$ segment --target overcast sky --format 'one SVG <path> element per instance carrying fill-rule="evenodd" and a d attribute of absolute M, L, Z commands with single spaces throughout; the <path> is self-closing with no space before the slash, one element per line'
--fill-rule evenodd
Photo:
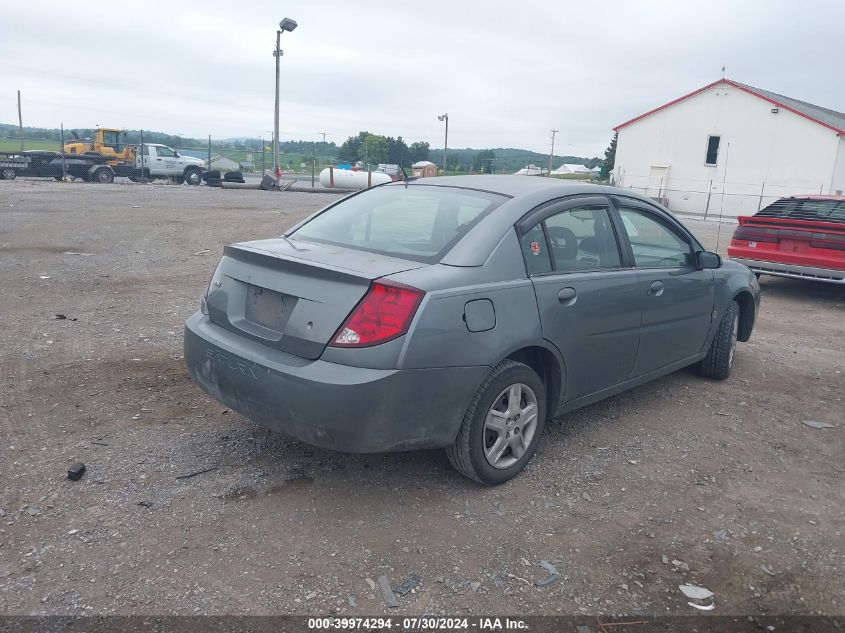
<path fill-rule="evenodd" d="M 388 2 L 323 0 L 162 2 L 101 2 L 72 9 L 55 0 L 3 1 L 0 31 L 0 123 L 17 123 L 16 90 L 22 90 L 24 125 L 66 128 L 104 126 L 148 129 L 196 137 L 269 136 L 273 118 L 274 62 L 272 55 L 277 22 L 286 15 L 298 21 L 299 29 L 282 37 L 281 139 L 322 139 L 339 143 L 361 130 L 428 142 L 442 148 L 444 130 L 436 115 L 449 112 L 449 147 L 514 147 L 548 152 L 551 128 L 558 128 L 556 154 L 602 155 L 614 125 L 719 78 L 723 64 L 728 78 L 845 112 L 845 79 L 842 75 L 844 0 L 760 0 L 553 2 L 448 1 Z"/>

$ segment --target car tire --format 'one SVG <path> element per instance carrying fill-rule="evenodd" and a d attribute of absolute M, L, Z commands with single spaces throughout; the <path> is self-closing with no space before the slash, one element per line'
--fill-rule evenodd
<path fill-rule="evenodd" d="M 185 181 L 190 185 L 200 185 L 203 179 L 202 177 L 202 173 L 199 169 L 195 168 L 187 168 L 184 172 L 184 177 Z"/>
<path fill-rule="evenodd" d="M 454 444 L 446 450 L 448 458 L 453 467 L 464 476 L 486 485 L 497 485 L 506 482 L 521 472 L 536 451 L 545 425 L 546 407 L 546 391 L 542 381 L 535 371 L 526 365 L 512 360 L 505 360 L 494 368 L 481 385 L 472 400 L 466 412 Z M 512 405 L 512 394 L 517 394 L 517 389 L 520 403 Z M 532 420 L 530 404 L 534 407 Z"/>
<path fill-rule="evenodd" d="M 718 329 L 706 356 L 699 365 L 700 374 L 704 377 L 721 380 L 728 378 L 731 373 L 738 337 L 739 315 L 739 304 L 732 300 L 719 324 Z"/>
<path fill-rule="evenodd" d="M 92 176 L 92 181 L 101 184 L 111 184 L 114 180 L 114 176 L 110 169 L 102 168 L 95 171 Z"/>
<path fill-rule="evenodd" d="M 14 180 L 17 175 L 15 170 L 11 168 L 4 168 L 0 174 L 1 178 L 7 180 Z"/>

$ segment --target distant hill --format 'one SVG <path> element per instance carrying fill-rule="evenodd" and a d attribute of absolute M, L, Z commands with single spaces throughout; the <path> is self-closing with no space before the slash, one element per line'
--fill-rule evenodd
<path fill-rule="evenodd" d="M 512 173 L 530 164 L 545 167 L 548 163 L 548 155 L 516 148 L 492 148 L 495 155 L 495 169 L 497 173 Z M 282 153 L 309 157 L 313 152 L 323 159 L 336 159 L 338 151 L 336 144 L 298 140 L 281 142 L 280 147 Z M 207 148 L 209 139 L 198 139 L 160 132 L 144 130 L 143 137 L 146 142 L 159 143 L 178 148 Z M 255 152 L 261 152 L 261 139 L 244 137 L 211 140 L 214 150 L 224 149 Z M 468 148 L 458 149 L 448 148 L 448 157 L 450 168 L 469 169 L 476 154 L 486 148 Z M 24 127 L 24 139 L 58 141 L 61 137 L 61 129 Z M 552 163 L 553 170 L 564 163 L 585 165 L 591 167 L 600 163 L 600 159 L 565 155 L 554 155 Z M 18 125 L 0 123 L 0 139 L 18 139 Z M 66 128 L 65 139 L 71 140 L 75 131 L 82 138 L 91 138 L 95 129 L 85 128 Z M 442 161 L 442 149 L 432 148 L 428 159 L 440 165 Z M 128 143 L 139 143 L 141 131 L 137 130 L 127 130 Z M 270 144 L 269 139 L 263 139 L 268 148 Z M 31 149 L 37 148 L 33 142 Z"/>

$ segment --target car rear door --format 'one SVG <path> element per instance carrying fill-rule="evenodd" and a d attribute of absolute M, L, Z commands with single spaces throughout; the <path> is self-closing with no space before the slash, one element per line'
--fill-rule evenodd
<path fill-rule="evenodd" d="M 566 366 L 564 400 L 568 402 L 628 380 L 636 358 L 642 306 L 638 291 L 639 281 L 635 270 L 624 267 L 608 199 L 602 195 L 567 199 L 542 206 L 525 217 L 517 226 L 527 270 L 534 286 L 544 337 L 559 348 Z"/>
<path fill-rule="evenodd" d="M 699 270 L 695 253 L 700 249 L 694 238 L 666 213 L 639 200 L 618 197 L 614 199 L 617 220 L 625 239 L 624 243 L 639 278 L 639 298 L 642 309 L 642 323 L 639 341 L 639 349 L 632 377 L 639 376 L 694 356 L 703 350 L 711 327 L 714 307 L 714 276 L 712 270 Z"/>

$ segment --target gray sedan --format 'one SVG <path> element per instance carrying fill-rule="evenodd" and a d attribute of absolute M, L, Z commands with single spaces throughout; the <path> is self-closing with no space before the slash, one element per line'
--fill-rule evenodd
<path fill-rule="evenodd" d="M 390 183 L 343 198 L 276 238 L 227 245 L 198 311 L 185 323 L 184 356 L 193 381 L 221 402 L 262 425 L 314 445 L 349 452 L 377 452 L 444 447 L 455 469 L 478 482 L 499 485 L 521 472 L 536 450 L 547 420 L 695 363 L 705 377 L 723 379 L 730 375 L 737 341 L 749 340 L 759 306 L 759 286 L 751 270 L 705 250 L 697 239 L 668 211 L 647 198 L 619 189 L 533 177 L 468 176 Z"/>

